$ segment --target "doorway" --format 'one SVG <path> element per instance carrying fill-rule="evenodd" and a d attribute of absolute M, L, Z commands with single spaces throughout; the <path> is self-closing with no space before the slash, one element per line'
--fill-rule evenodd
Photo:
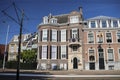
<path fill-rule="evenodd" d="M 75 57 L 73 60 L 73 69 L 78 69 L 78 59 Z"/>
<path fill-rule="evenodd" d="M 91 63 L 89 64 L 90 70 L 95 70 L 95 63 Z"/>
<path fill-rule="evenodd" d="M 98 49 L 99 57 L 99 68 L 100 70 L 103 69 L 101 70 L 105 69 L 104 60 L 104 52 L 102 48 L 100 48 Z"/>

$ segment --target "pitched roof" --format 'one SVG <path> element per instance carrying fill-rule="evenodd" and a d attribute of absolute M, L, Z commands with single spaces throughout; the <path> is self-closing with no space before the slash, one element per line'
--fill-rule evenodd
<path fill-rule="evenodd" d="M 59 20 L 56 22 L 61 23 L 67 23 L 68 21 L 68 14 L 62 14 L 64 15 L 59 15 L 53 16 Z"/>
<path fill-rule="evenodd" d="M 118 18 L 106 16 L 104 16 L 100 15 L 102 16 L 98 16 L 91 18 L 90 18 L 86 20 L 90 20 L 103 19 L 118 19 Z"/>

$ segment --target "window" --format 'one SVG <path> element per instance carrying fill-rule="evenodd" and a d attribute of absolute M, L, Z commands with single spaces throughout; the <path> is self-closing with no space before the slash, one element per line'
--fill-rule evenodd
<path fill-rule="evenodd" d="M 42 45 L 42 59 L 47 59 L 47 45 Z"/>
<path fill-rule="evenodd" d="M 72 47 L 72 51 L 78 51 L 78 46 L 77 45 L 73 45 Z"/>
<path fill-rule="evenodd" d="M 94 61 L 95 59 L 94 55 L 94 51 L 95 50 L 91 49 L 89 51 L 89 61 Z"/>
<path fill-rule="evenodd" d="M 67 64 L 64 64 L 64 70 L 67 70 Z"/>
<path fill-rule="evenodd" d="M 104 58 L 103 49 L 101 48 L 98 49 L 99 57 L 100 58 Z"/>
<path fill-rule="evenodd" d="M 61 45 L 61 59 L 66 59 L 66 45 Z"/>
<path fill-rule="evenodd" d="M 114 65 L 109 65 L 108 69 L 109 67 L 109 70 L 114 70 Z"/>
<path fill-rule="evenodd" d="M 18 52 L 18 45 L 16 45 L 16 52 Z"/>
<path fill-rule="evenodd" d="M 64 70 L 62 69 L 67 70 L 67 64 L 65 63 L 63 64 L 62 62 L 60 65 L 60 69 L 62 70 Z"/>
<path fill-rule="evenodd" d="M 96 26 L 95 21 L 91 21 L 91 28 L 95 28 Z"/>
<path fill-rule="evenodd" d="M 114 61 L 113 49 L 108 49 L 108 61 Z"/>
<path fill-rule="evenodd" d="M 42 40 L 43 42 L 47 42 L 47 29 L 43 29 L 43 35 Z"/>
<path fill-rule="evenodd" d="M 56 45 L 52 45 L 52 48 L 51 59 L 57 59 L 57 46 Z"/>
<path fill-rule="evenodd" d="M 71 16 L 70 19 L 70 23 L 78 23 L 79 21 L 79 20 L 78 16 Z"/>
<path fill-rule="evenodd" d="M 55 42 L 57 41 L 57 30 L 53 29 L 52 30 L 52 41 Z"/>
<path fill-rule="evenodd" d="M 12 44 L 10 48 L 10 52 L 13 53 L 14 51 L 14 45 Z"/>
<path fill-rule="evenodd" d="M 57 19 L 55 18 L 51 18 L 50 21 L 50 23 L 56 24 L 57 23 Z"/>
<path fill-rule="evenodd" d="M 118 23 L 117 20 L 113 20 L 113 27 L 118 27 Z"/>
<path fill-rule="evenodd" d="M 120 61 L 120 48 L 118 54 L 118 58 Z"/>
<path fill-rule="evenodd" d="M 117 41 L 120 42 L 120 31 L 118 31 L 117 34 Z"/>
<path fill-rule="evenodd" d="M 48 24 L 48 17 L 46 16 L 44 17 L 43 18 L 43 24 Z"/>
<path fill-rule="evenodd" d="M 64 68 L 63 63 L 60 63 L 60 69 L 63 70 Z"/>
<path fill-rule="evenodd" d="M 108 27 L 107 26 L 106 20 L 102 20 L 102 27 L 104 28 Z"/>
<path fill-rule="evenodd" d="M 61 30 L 61 42 L 66 42 L 66 29 L 62 29 L 64 30 Z"/>
<path fill-rule="evenodd" d="M 111 33 L 106 33 L 106 37 L 107 43 L 111 43 L 112 42 L 112 38 Z"/>
<path fill-rule="evenodd" d="M 88 43 L 94 43 L 94 37 L 92 32 L 88 33 Z"/>
<path fill-rule="evenodd" d="M 97 42 L 99 43 L 103 43 L 103 34 L 102 33 L 98 33 L 97 36 Z"/>
<path fill-rule="evenodd" d="M 47 69 L 46 64 L 47 63 L 41 63 L 41 69 L 43 70 Z"/>
<path fill-rule="evenodd" d="M 52 70 L 57 70 L 57 64 L 53 63 L 52 64 Z"/>
<path fill-rule="evenodd" d="M 76 38 L 74 39 L 78 38 L 78 35 L 77 28 L 73 28 L 75 29 L 72 29 L 72 38 Z"/>

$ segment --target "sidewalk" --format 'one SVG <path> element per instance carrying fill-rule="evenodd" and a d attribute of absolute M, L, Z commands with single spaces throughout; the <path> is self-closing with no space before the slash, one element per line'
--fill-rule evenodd
<path fill-rule="evenodd" d="M 47 74 L 60 75 L 120 75 L 120 70 L 73 70 L 65 71 L 61 71 L 57 70 L 55 71 L 41 70 L 43 71 L 39 70 L 20 70 L 20 73 L 32 73 L 43 74 Z M 16 72 L 16 69 L 5 69 L 4 71 L 1 69 L 0 68 L 0 73 L 5 72 L 14 73 Z"/>

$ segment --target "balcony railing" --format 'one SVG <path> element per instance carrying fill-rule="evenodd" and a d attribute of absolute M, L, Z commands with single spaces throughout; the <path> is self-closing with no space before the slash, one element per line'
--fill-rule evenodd
<path fill-rule="evenodd" d="M 79 42 L 81 40 L 78 38 L 72 38 L 68 40 L 70 41 L 68 42 Z"/>

